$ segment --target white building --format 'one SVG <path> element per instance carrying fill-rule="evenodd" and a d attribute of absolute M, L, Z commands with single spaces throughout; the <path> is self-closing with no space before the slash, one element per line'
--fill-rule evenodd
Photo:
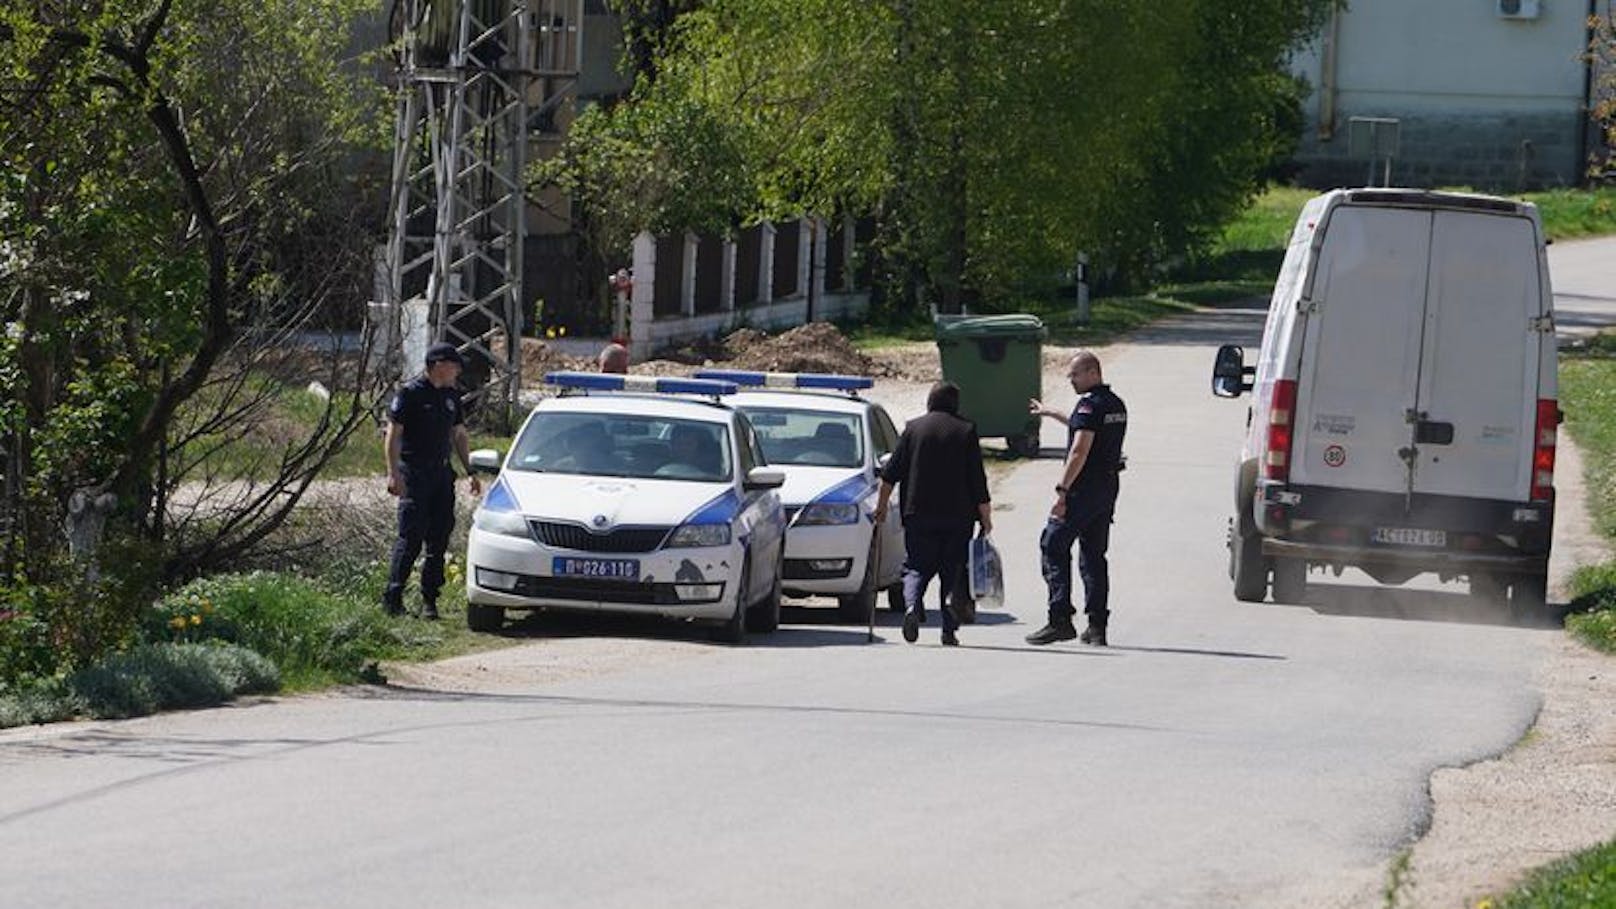
<path fill-rule="evenodd" d="M 1578 184 L 1587 170 L 1589 150 L 1598 138 L 1587 113 L 1594 82 L 1585 56 L 1590 37 L 1588 18 L 1606 4 L 1601 0 L 1351 0 L 1346 9 L 1337 9 L 1313 45 L 1296 57 L 1292 66 L 1313 88 L 1306 105 L 1307 125 L 1297 157 L 1303 182 L 1312 185 L 1359 185 L 1384 179 L 1384 156 L 1378 163 L 1350 135 L 1356 130 L 1363 139 L 1370 128 L 1363 118 L 1380 119 L 1380 139 L 1397 132 L 1389 182 L 1393 185 L 1426 186 L 1465 185 L 1490 189 L 1517 190 Z"/>

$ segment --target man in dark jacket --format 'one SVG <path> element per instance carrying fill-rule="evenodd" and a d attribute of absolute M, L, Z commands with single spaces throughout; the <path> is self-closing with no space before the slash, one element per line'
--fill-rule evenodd
<path fill-rule="evenodd" d="M 1104 383 L 1099 360 L 1091 351 L 1081 350 L 1069 362 L 1068 377 L 1079 398 L 1070 417 L 1043 406 L 1037 398 L 1029 401 L 1029 410 L 1036 415 L 1064 420 L 1068 423 L 1068 454 L 1060 482 L 1055 487 L 1055 500 L 1041 538 L 1042 572 L 1048 587 L 1048 624 L 1025 639 L 1034 646 L 1079 638 L 1083 644 L 1107 646 L 1109 578 L 1106 554 L 1124 461 L 1122 449 L 1129 416 L 1124 402 Z M 1079 548 L 1079 573 L 1085 588 L 1087 626 L 1080 636 L 1073 623 L 1071 552 L 1074 542 Z"/>
<path fill-rule="evenodd" d="M 875 515 L 877 523 L 885 520 L 893 487 L 901 483 L 900 506 L 907 552 L 903 574 L 905 613 L 902 632 L 906 641 L 915 642 L 924 619 L 923 600 L 926 587 L 933 576 L 940 578 L 943 645 L 957 645 L 958 620 L 945 603 L 949 580 L 957 576 L 965 562 L 973 525 L 980 522 L 984 535 L 992 530 L 991 506 L 975 424 L 958 416 L 959 387 L 945 381 L 934 386 L 928 395 L 927 414 L 908 423 L 883 472 Z"/>

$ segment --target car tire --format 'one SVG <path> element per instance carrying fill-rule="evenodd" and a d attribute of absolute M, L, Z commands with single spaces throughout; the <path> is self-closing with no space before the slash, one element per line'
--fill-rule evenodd
<path fill-rule="evenodd" d="M 775 632 L 780 625 L 783 591 L 783 584 L 780 572 L 783 565 L 783 543 L 780 554 L 776 562 L 777 567 L 768 593 L 764 599 L 756 603 L 747 611 L 746 622 L 747 631 L 755 633 L 766 634 Z"/>
<path fill-rule="evenodd" d="M 888 611 L 895 613 L 903 613 L 906 609 L 902 580 L 889 585 L 886 589 Z"/>
<path fill-rule="evenodd" d="M 1230 547 L 1230 574 L 1236 599 L 1243 602 L 1262 602 L 1267 594 L 1268 582 L 1268 572 L 1261 550 L 1260 536 L 1254 532 L 1248 534 L 1237 530 L 1231 534 Z"/>
<path fill-rule="evenodd" d="M 490 606 L 468 603 L 466 609 L 466 619 L 468 630 L 480 633 L 497 633 L 502 629 L 504 620 L 504 608 L 496 606 Z"/>
<path fill-rule="evenodd" d="M 846 623 L 855 624 L 863 624 L 869 622 L 874 611 L 877 592 L 875 585 L 876 581 L 876 559 L 877 555 L 872 534 L 872 545 L 866 559 L 866 568 L 858 591 L 852 594 L 838 597 L 839 618 Z"/>
<path fill-rule="evenodd" d="M 1543 573 L 1516 577 L 1509 589 L 1509 605 L 1511 617 L 1521 624 L 1538 624 L 1547 620 L 1547 578 Z"/>
<path fill-rule="evenodd" d="M 1475 573 L 1470 576 L 1468 584 L 1470 598 L 1496 603 L 1505 602 L 1508 591 L 1506 580 L 1494 574 L 1486 573 Z"/>
<path fill-rule="evenodd" d="M 1273 561 L 1271 590 L 1274 603 L 1282 604 L 1300 604 L 1305 601 L 1307 589 L 1307 564 L 1304 559 L 1292 558 L 1275 558 Z"/>
<path fill-rule="evenodd" d="M 742 644 L 746 637 L 748 606 L 747 602 L 746 579 L 750 576 L 751 558 L 749 553 L 743 560 L 741 571 L 737 582 L 738 588 L 733 615 L 730 618 L 721 622 L 710 631 L 710 638 L 717 642 L 731 644 Z"/>

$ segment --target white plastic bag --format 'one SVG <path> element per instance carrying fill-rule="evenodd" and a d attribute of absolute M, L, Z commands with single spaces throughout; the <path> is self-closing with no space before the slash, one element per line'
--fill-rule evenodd
<path fill-rule="evenodd" d="M 968 564 L 969 584 L 971 595 L 979 609 L 996 609 L 1002 606 L 1004 589 L 1002 562 L 998 551 L 988 536 L 977 536 L 970 541 Z"/>

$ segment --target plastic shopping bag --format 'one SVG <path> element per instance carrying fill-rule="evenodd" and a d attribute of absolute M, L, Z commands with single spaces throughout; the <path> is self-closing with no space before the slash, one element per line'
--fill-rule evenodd
<path fill-rule="evenodd" d="M 968 568 L 970 592 L 978 608 L 997 609 L 1002 605 L 1004 589 L 1002 562 L 998 551 L 988 536 L 979 536 L 972 539 L 969 547 Z"/>

